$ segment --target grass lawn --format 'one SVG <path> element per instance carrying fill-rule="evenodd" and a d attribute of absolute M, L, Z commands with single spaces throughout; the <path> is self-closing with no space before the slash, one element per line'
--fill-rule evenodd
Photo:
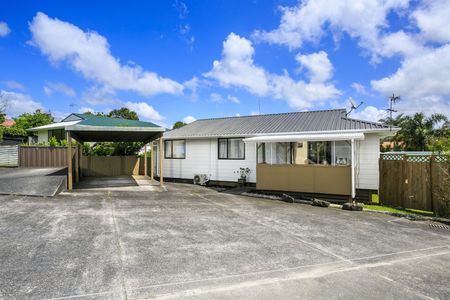
<path fill-rule="evenodd" d="M 396 213 L 405 214 L 412 214 L 416 215 L 433 217 L 434 213 L 430 211 L 426 211 L 413 209 L 407 209 L 409 208 L 404 209 L 398 208 L 394 208 L 389 206 L 377 205 L 368 205 L 364 204 L 364 209 L 367 209 L 381 211 Z"/>

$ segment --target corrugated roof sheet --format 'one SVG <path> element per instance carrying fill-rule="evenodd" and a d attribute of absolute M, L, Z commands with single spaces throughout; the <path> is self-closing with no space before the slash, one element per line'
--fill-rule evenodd
<path fill-rule="evenodd" d="M 261 134 L 302 132 L 323 131 L 360 130 L 364 131 L 389 128 L 389 126 L 381 123 L 358 120 L 346 117 L 346 109 L 337 109 L 335 110 L 330 110 L 299 112 L 272 114 L 250 116 L 204 119 L 195 121 L 181 128 L 164 133 L 164 138 L 210 137 L 221 136 L 249 136 Z"/>
<path fill-rule="evenodd" d="M 114 118 L 110 117 L 93 115 L 89 114 L 82 114 L 74 113 L 72 114 L 84 119 L 78 123 L 78 125 L 99 126 L 123 127 L 161 127 L 153 123 L 135 120 L 131 120 L 119 118 Z"/>

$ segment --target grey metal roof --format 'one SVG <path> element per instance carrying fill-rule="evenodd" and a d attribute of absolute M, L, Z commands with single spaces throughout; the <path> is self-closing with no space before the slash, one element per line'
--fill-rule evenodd
<path fill-rule="evenodd" d="M 181 128 L 163 133 L 165 139 L 174 138 L 184 138 L 230 136 L 248 136 L 264 134 L 272 134 L 300 132 L 327 131 L 358 130 L 365 131 L 389 129 L 387 125 L 380 123 L 353 119 L 346 116 L 346 109 L 329 110 L 300 112 L 283 113 L 249 116 L 219 118 L 205 119 L 195 121 Z"/>

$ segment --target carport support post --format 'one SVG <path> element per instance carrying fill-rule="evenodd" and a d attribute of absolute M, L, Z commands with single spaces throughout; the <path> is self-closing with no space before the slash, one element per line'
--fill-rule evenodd
<path fill-rule="evenodd" d="M 154 143 L 152 140 L 150 144 L 151 156 L 151 163 L 150 168 L 151 166 L 150 173 L 151 180 L 153 183 L 154 175 L 154 169 L 155 163 L 154 165 L 155 160 Z"/>
<path fill-rule="evenodd" d="M 351 139 L 351 186 L 352 200 L 354 200 L 356 195 L 355 188 L 355 149 L 354 143 L 355 143 L 354 139 Z"/>
<path fill-rule="evenodd" d="M 74 165 L 75 171 L 75 182 L 78 183 L 79 181 L 79 163 L 80 159 L 79 154 L 79 150 L 78 152 L 79 146 L 77 142 L 75 150 L 75 167 Z"/>
<path fill-rule="evenodd" d="M 159 160 L 160 178 L 160 187 L 163 187 L 163 154 L 163 143 L 162 134 L 159 140 Z"/>
<path fill-rule="evenodd" d="M 147 176 L 147 144 L 145 144 L 144 147 L 144 176 Z"/>
<path fill-rule="evenodd" d="M 73 187 L 72 168 L 72 139 L 70 131 L 67 131 L 67 161 L 68 171 L 67 184 L 67 188 L 70 192 L 71 191 Z"/>

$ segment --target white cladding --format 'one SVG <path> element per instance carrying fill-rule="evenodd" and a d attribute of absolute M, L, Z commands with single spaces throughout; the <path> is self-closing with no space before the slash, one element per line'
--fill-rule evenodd
<path fill-rule="evenodd" d="M 357 141 L 355 150 L 356 154 L 356 160 L 357 162 L 355 171 L 356 183 L 356 188 L 361 189 L 372 189 L 377 190 L 379 186 L 379 158 L 380 140 L 380 136 L 376 134 L 367 134 L 366 132 L 364 141 Z"/>
<path fill-rule="evenodd" d="M 42 130 L 37 132 L 36 131 L 38 139 L 37 143 L 40 144 L 47 143 L 48 141 L 48 130 Z"/>
<path fill-rule="evenodd" d="M 245 143 L 245 160 L 232 160 L 218 159 L 218 138 L 212 138 L 210 139 L 186 139 L 186 159 L 164 159 L 164 177 L 172 178 L 193 179 L 194 174 L 207 174 L 211 180 L 236 182 L 239 177 L 238 171 L 240 167 L 248 168 L 251 170 L 248 182 L 256 183 L 256 143 Z M 365 133 L 365 140 L 356 141 L 355 147 L 356 161 L 355 173 L 356 181 L 356 188 L 361 189 L 378 189 L 378 180 L 379 136 L 376 134 L 371 134 Z M 159 175 L 159 151 L 156 151 L 156 168 L 155 172 Z"/>
<path fill-rule="evenodd" d="M 246 168 L 248 167 L 251 171 L 247 182 L 256 182 L 256 144 L 245 144 L 245 160 L 236 160 L 218 159 L 218 139 L 190 139 L 186 140 L 186 159 L 164 159 L 164 177 L 174 178 L 193 179 L 194 174 L 207 174 L 210 180 L 225 181 L 232 181 L 236 182 L 239 177 L 238 171 L 241 167 Z M 157 174 L 159 174 L 159 156 L 157 159 Z"/>

